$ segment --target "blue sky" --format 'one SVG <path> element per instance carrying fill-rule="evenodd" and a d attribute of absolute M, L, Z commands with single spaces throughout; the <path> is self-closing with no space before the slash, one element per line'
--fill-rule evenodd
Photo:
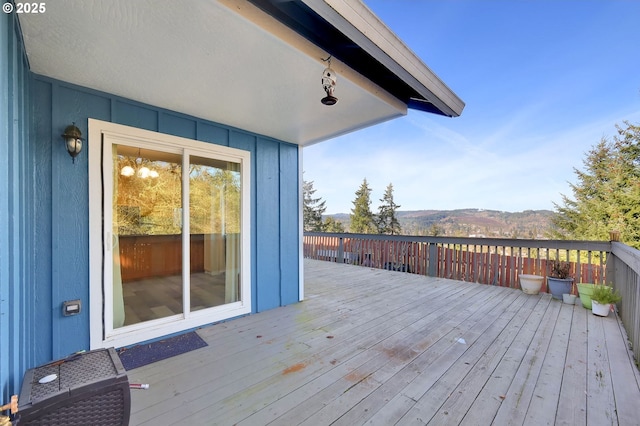
<path fill-rule="evenodd" d="M 303 149 L 304 180 L 314 182 L 315 195 L 326 201 L 327 213 L 350 213 L 357 190 L 365 177 L 372 188 L 372 211 L 376 211 L 387 184 L 394 184 L 394 201 L 401 206 L 400 210 L 480 208 L 515 212 L 531 209 L 553 209 L 553 202 L 560 202 L 561 194 L 572 195 L 568 182 L 576 183 L 574 168 L 582 168 L 585 155 L 602 137 L 613 138 L 616 126 L 625 120 L 640 124 L 640 1 L 632 0 L 364 0 L 367 5 L 467 104 L 460 118 L 447 118 L 410 110 L 406 116 Z"/>

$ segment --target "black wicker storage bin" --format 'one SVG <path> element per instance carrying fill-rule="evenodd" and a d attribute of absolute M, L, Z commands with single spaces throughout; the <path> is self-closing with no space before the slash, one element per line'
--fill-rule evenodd
<path fill-rule="evenodd" d="M 85 352 L 76 358 L 72 357 L 28 370 L 25 374 L 20 394 L 16 425 L 86 425 L 97 426 L 128 425 L 130 414 L 130 391 L 127 375 L 117 354 L 113 348 Z M 43 384 L 39 383 L 40 379 L 55 373 L 58 379 Z"/>

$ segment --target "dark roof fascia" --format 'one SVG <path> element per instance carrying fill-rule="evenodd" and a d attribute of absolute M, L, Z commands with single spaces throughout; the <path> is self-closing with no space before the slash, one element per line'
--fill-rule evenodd
<path fill-rule="evenodd" d="M 444 106 L 436 106 L 429 97 L 421 94 L 394 72 L 369 53 L 362 47 L 322 17 L 301 0 L 247 0 L 252 3 L 331 55 L 387 91 L 406 104 L 408 108 L 451 117 L 459 115 L 441 102 Z M 431 99 L 438 99 L 435 95 Z"/>

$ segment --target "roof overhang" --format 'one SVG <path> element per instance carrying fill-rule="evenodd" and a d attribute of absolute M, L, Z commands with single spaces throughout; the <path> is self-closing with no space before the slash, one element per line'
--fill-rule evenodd
<path fill-rule="evenodd" d="M 31 71 L 38 74 L 235 127 L 296 144 L 307 145 L 406 114 L 408 107 L 449 116 L 459 116 L 464 106 L 463 102 L 367 8 L 359 0 L 187 0 L 183 1 L 137 0 L 88 1 L 84 0 L 57 0 L 48 4 L 44 14 L 23 14 L 19 17 Z M 327 56 L 332 56 L 331 66 L 339 76 L 336 91 L 339 102 L 332 107 L 319 103 L 325 95 L 320 81 Z"/>

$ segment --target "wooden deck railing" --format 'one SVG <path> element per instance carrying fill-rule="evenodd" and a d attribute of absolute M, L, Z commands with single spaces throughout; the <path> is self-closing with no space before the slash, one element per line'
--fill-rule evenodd
<path fill-rule="evenodd" d="M 382 235 L 314 233 L 304 233 L 304 257 L 335 261 L 379 268 L 400 270 L 413 273 L 479 283 L 513 287 L 518 287 L 518 274 L 548 275 L 551 260 L 569 261 L 576 282 L 604 283 L 606 279 L 606 259 L 611 247 L 610 242 L 501 239 L 443 237 L 396 236 Z"/>
<path fill-rule="evenodd" d="M 640 358 L 640 251 L 619 242 L 590 241 L 540 240 L 439 237 L 399 236 L 357 234 L 319 233 L 308 232 L 304 234 L 304 257 L 384 269 L 388 269 L 471 282 L 519 288 L 518 275 L 525 274 L 548 275 L 551 260 L 569 261 L 571 267 L 570 272 L 576 283 L 612 284 L 622 295 L 622 301 L 618 304 L 619 314 L 627 332 L 637 363 Z M 546 279 L 542 291 L 546 291 Z"/>
<path fill-rule="evenodd" d="M 622 296 L 622 300 L 618 304 L 619 314 L 624 325 L 629 339 L 632 344 L 632 347 L 637 365 L 640 359 L 640 251 L 618 242 L 612 242 L 611 254 L 607 266 L 607 270 L 608 282 L 613 284 L 614 288 L 618 290 Z"/>

